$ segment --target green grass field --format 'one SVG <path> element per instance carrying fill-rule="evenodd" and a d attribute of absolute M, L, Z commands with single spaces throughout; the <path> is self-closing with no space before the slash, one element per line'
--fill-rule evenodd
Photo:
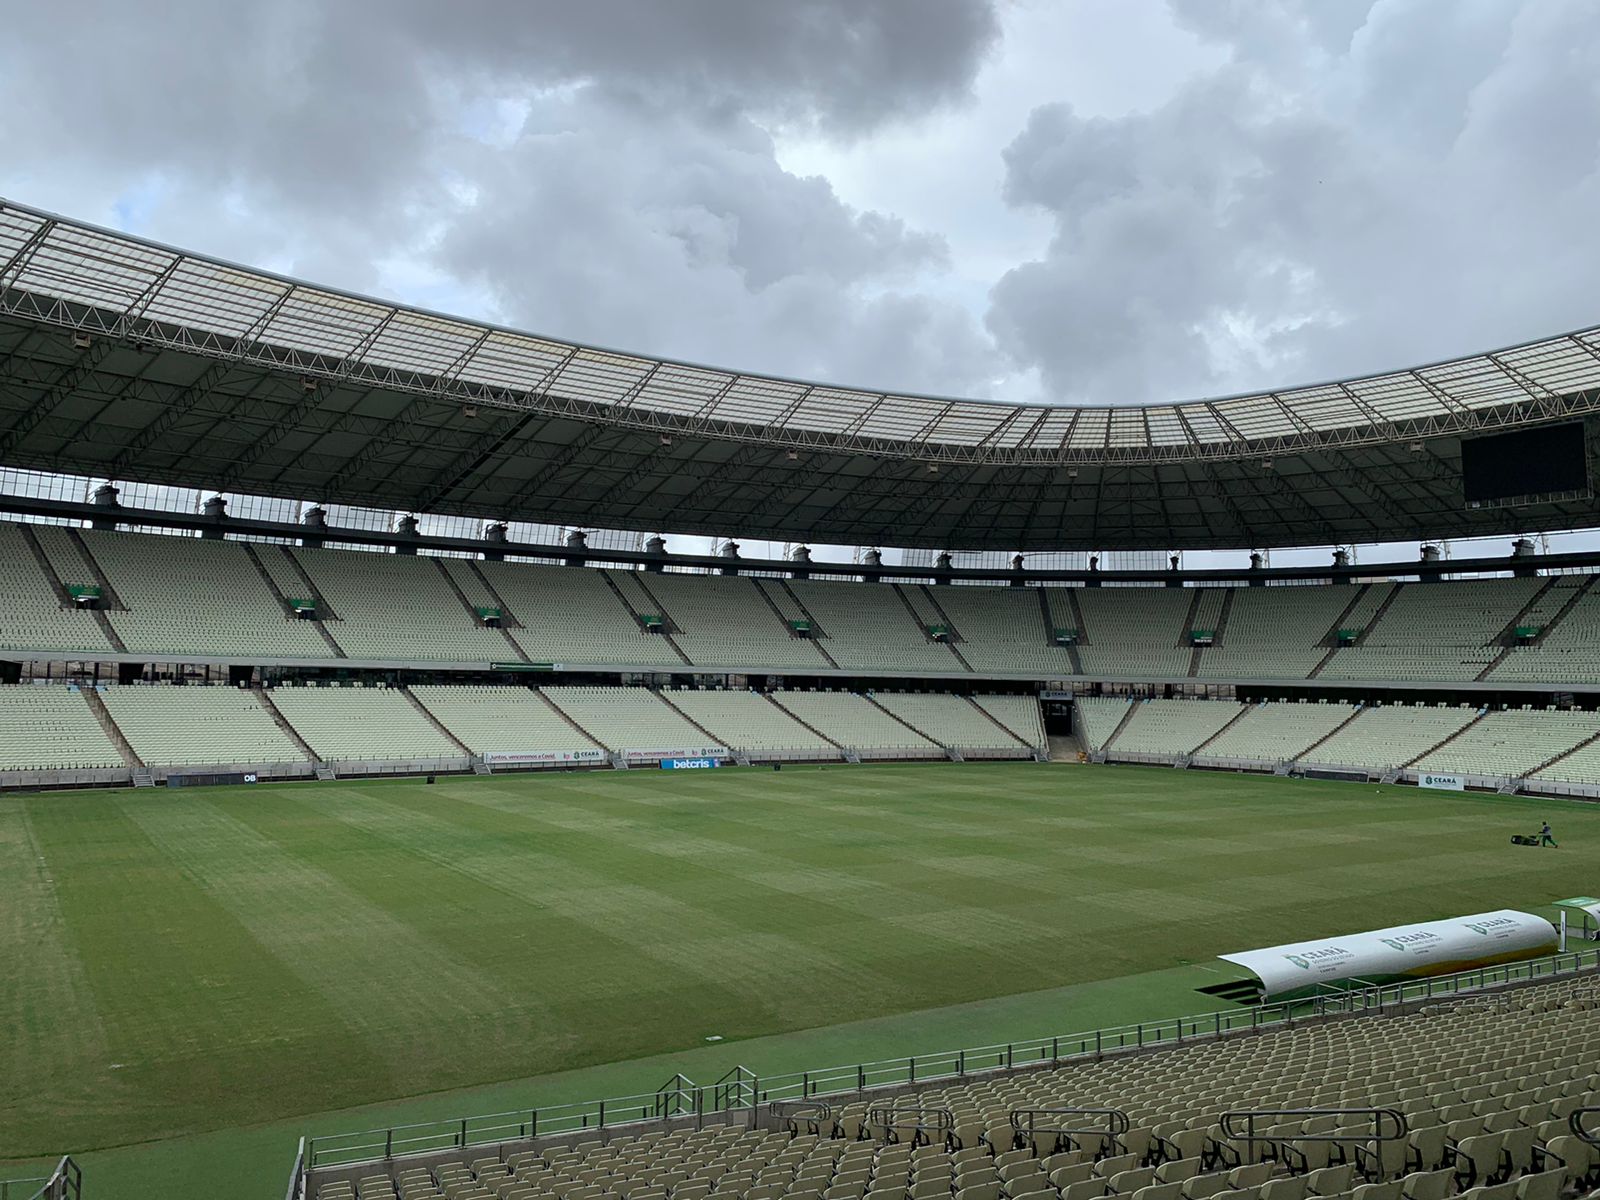
<path fill-rule="evenodd" d="M 154 1196 L 190 1170 L 242 1197 L 276 1194 L 300 1128 L 332 1129 L 647 1089 L 681 1066 L 708 1082 L 736 1061 L 772 1071 L 1202 1010 L 1219 1003 L 1195 992 L 1217 953 L 1303 937 L 1505 906 L 1530 907 L 1596 888 L 1600 814 L 1580 805 L 1153 769 L 1012 764 L 567 775 L 0 797 L 0 1159 L 163 1142 L 90 1158 L 97 1198 Z M 1547 815 L 1557 830 L 1560 852 L 1516 850 L 1507 839 Z M 454 1089 L 475 1089 L 308 1121 L 305 1116 Z"/>

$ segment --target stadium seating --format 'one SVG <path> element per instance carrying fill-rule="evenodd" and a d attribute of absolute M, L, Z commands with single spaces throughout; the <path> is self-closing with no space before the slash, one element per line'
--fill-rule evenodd
<path fill-rule="evenodd" d="M 649 689 L 633 687 L 582 686 L 553 686 L 540 689 L 543 694 L 601 745 L 612 751 L 706 748 L 707 734 L 699 730 L 681 713 Z"/>
<path fill-rule="evenodd" d="M 1226 701 L 1151 699 L 1136 704 L 1126 724 L 1110 749 L 1118 753 L 1181 757 L 1192 753 L 1243 712 L 1243 706 Z"/>
<path fill-rule="evenodd" d="M 138 756 L 149 766 L 297 763 L 307 761 L 304 752 L 281 730 L 254 693 L 244 689 L 216 686 L 131 685 L 106 688 L 102 694 L 106 709 Z"/>
<path fill-rule="evenodd" d="M 1108 678 L 1187 677 L 1192 653 L 1185 623 L 1193 597 L 1193 589 L 1104 587 L 1077 589 L 1076 596 L 1087 627 L 1078 634 L 1085 643 L 1077 651 L 1087 673 Z"/>
<path fill-rule="evenodd" d="M 329 658 L 329 648 L 312 623 L 291 618 L 265 585 L 238 543 L 158 535 L 121 534 L 86 529 L 81 535 L 127 609 L 113 613 L 110 620 L 130 652 L 318 661 Z M 299 598 L 302 587 L 289 594 Z"/>
<path fill-rule="evenodd" d="M 1419 770 L 1497 778 L 1519 778 L 1534 772 L 1550 760 L 1600 733 L 1600 713 L 1536 708 L 1519 708 L 1485 713 L 1480 721 L 1466 726 L 1460 734 L 1415 763 Z"/>
<path fill-rule="evenodd" d="M 937 757 L 941 751 L 932 741 L 908 729 L 864 697 L 846 692 L 781 691 L 773 693 L 773 698 L 787 710 L 828 738 L 867 757 L 884 755 L 891 752 L 896 756 Z"/>
<path fill-rule="evenodd" d="M 34 560 L 19 525 L 0 522 L 0 649 L 43 651 L 91 650 L 104 653 L 112 649 L 90 613 L 64 607 Z M 64 585 L 92 583 L 89 579 L 72 578 L 61 580 Z M 46 526 L 30 526 L 29 530 L 44 530 Z"/>
<path fill-rule="evenodd" d="M 382 660 L 505 661 L 511 649 L 499 631 L 483 627 L 454 592 L 431 557 L 297 548 L 293 552 L 338 618 L 329 630 L 350 657 Z"/>
<path fill-rule="evenodd" d="M 1357 712 L 1354 706 L 1335 703 L 1287 702 L 1254 705 L 1205 747 L 1204 756 L 1275 762 L 1290 761 L 1321 739 L 1326 737 Z"/>
<path fill-rule="evenodd" d="M 783 752 L 797 752 L 798 757 L 838 759 L 841 755 L 840 750 L 803 725 L 787 712 L 758 693 L 738 690 L 677 690 L 663 694 L 671 704 L 699 725 L 712 732 L 719 743 L 761 759 L 783 757 Z"/>
<path fill-rule="evenodd" d="M 682 665 L 671 646 L 659 635 L 645 632 L 599 571 L 521 563 L 484 562 L 480 568 L 522 624 L 512 635 L 534 662 L 590 664 Z"/>
<path fill-rule="evenodd" d="M 1043 748 L 1047 745 L 1048 738 L 1044 728 L 1042 711 L 1038 700 L 1032 696 L 1004 694 L 983 694 L 972 697 L 975 702 L 1008 729 L 1031 746 Z"/>
<path fill-rule="evenodd" d="M 1600 1051 L 1599 993 L 1592 975 L 1423 1006 L 1401 1015 L 1279 1027 L 1268 1032 L 1194 1041 L 1141 1054 L 1088 1057 L 1050 1068 L 936 1083 L 881 1099 L 838 1096 L 828 1109 L 780 1121 L 776 1130 L 714 1124 L 704 1129 L 583 1131 L 537 1150 L 521 1145 L 350 1169 L 318 1189 L 315 1200 L 548 1200 L 869 1200 L 1103 1200 L 1445 1200 L 1559 1200 L 1600 1183 L 1599 1152 L 1569 1134 L 1566 1114 L 1600 1102 L 1589 1068 Z M 1116 1135 L 1019 1131 L 1028 1111 L 1084 1127 L 1089 1117 L 1053 1118 L 1050 1110 L 1086 1106 L 1121 1113 L 1129 1127 Z M 1218 1123 L 1226 1111 L 1355 1109 L 1347 1114 L 1262 1117 L 1259 1142 L 1232 1136 Z M 1402 1113 L 1406 1133 L 1392 1141 L 1373 1143 L 1370 1108 Z"/>
<path fill-rule="evenodd" d="M 1202 650 L 1197 674 L 1202 677 L 1264 679 L 1307 678 L 1328 651 L 1319 641 L 1328 634 L 1357 591 L 1349 586 L 1316 586 L 1235 588 L 1226 624 L 1215 645 Z"/>
<path fill-rule="evenodd" d="M 1134 702 L 1122 697 L 1079 697 L 1074 704 L 1076 730 L 1089 751 L 1093 752 L 1103 747 L 1125 717 L 1129 716 L 1129 704 Z"/>
<path fill-rule="evenodd" d="M 596 748 L 595 743 L 577 731 L 532 690 L 526 687 L 497 686 L 415 685 L 409 690 L 455 737 L 476 754 L 529 752 L 534 753 L 567 751 Z"/>
<path fill-rule="evenodd" d="M 1304 762 L 1361 766 L 1380 772 L 1405 766 L 1445 739 L 1452 736 L 1479 714 L 1473 706 L 1432 706 L 1383 704 L 1365 707 L 1356 719 L 1311 751 L 1300 756 Z"/>
<path fill-rule="evenodd" d="M 1361 645 L 1337 650 L 1318 677 L 1330 679 L 1399 680 L 1475 680 L 1493 661 L 1501 649 L 1497 639 L 1542 586 L 1540 578 L 1512 578 L 1462 581 L 1448 584 L 1408 584 L 1400 589 L 1386 611 L 1371 628 Z"/>
<path fill-rule="evenodd" d="M 100 726 L 88 704 L 75 688 L 56 685 L 0 685 L 0 771 L 33 771 L 124 767 L 124 759 Z"/>
<path fill-rule="evenodd" d="M 873 697 L 879 705 L 935 742 L 962 751 L 991 751 L 1022 755 L 1031 750 L 1020 739 L 1004 730 L 968 700 L 954 695 L 886 692 L 879 691 Z"/>
<path fill-rule="evenodd" d="M 1032 671 L 1047 679 L 1065 677 L 1074 673 L 1069 652 L 1053 643 L 1054 630 L 1041 609 L 1037 589 L 984 586 L 939 586 L 926 589 L 960 636 L 958 650 L 975 671 Z M 907 591 L 924 590 L 909 585 Z"/>
<path fill-rule="evenodd" d="M 270 692 L 273 703 L 322 761 L 387 760 L 411 761 L 462 757 L 460 749 L 436 729 L 433 724 L 414 707 L 400 690 L 384 687 L 278 687 Z"/>
<path fill-rule="evenodd" d="M 782 667 L 826 668 L 826 661 L 812 641 L 795 637 L 779 615 L 768 604 L 752 578 L 668 573 L 643 577 L 643 581 L 677 625 L 673 637 L 694 663 L 732 667 L 754 664 Z"/>
<path fill-rule="evenodd" d="M 1513 648 L 1488 677 L 1493 681 L 1516 682 L 1560 681 L 1579 683 L 1600 683 L 1600 593 L 1592 586 L 1575 598 L 1571 597 L 1572 589 L 1585 586 L 1591 577 L 1568 576 L 1557 580 L 1540 612 L 1529 616 L 1528 623 L 1543 628 L 1569 597 L 1574 603 L 1559 623 L 1550 628 L 1535 646 Z"/>
<path fill-rule="evenodd" d="M 789 586 L 828 636 L 827 649 L 842 668 L 874 673 L 905 673 L 912 672 L 955 673 L 963 669 L 949 647 L 932 641 L 893 586 L 885 584 L 866 585 L 827 581 L 795 580 Z"/>

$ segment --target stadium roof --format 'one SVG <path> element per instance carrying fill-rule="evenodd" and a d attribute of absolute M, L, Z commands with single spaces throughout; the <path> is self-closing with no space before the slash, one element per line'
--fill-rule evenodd
<path fill-rule="evenodd" d="M 1470 357 L 1336 382 L 1209 400 L 1145 406 L 1023 405 L 889 393 L 743 373 L 580 345 L 376 301 L 175 250 L 0 200 L 0 464 L 382 508 L 676 533 L 725 533 L 796 541 L 1001 550 L 1255 547 L 1429 539 L 1600 525 L 1600 507 L 1589 489 L 1507 506 L 1467 506 L 1459 473 L 1462 435 L 1562 421 L 1600 409 L 1600 327 Z"/>

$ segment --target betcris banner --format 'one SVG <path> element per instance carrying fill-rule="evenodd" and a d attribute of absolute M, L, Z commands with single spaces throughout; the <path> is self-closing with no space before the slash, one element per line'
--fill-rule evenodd
<path fill-rule="evenodd" d="M 1459 774 L 1444 774 L 1433 772 L 1424 772 L 1419 775 L 1418 781 L 1419 787 L 1443 790 L 1464 791 L 1464 780 Z"/>
<path fill-rule="evenodd" d="M 661 769 L 705 769 L 716 768 L 720 765 L 719 760 L 712 758 L 683 758 L 681 759 L 663 759 L 660 763 Z"/>

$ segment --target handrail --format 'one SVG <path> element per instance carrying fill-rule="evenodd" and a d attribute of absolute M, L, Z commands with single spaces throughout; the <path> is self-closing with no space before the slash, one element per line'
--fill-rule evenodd
<path fill-rule="evenodd" d="M 1123 1110 L 1111 1108 L 1064 1107 L 1060 1108 L 1038 1108 L 1015 1110 L 1010 1113 L 1010 1124 L 1024 1134 L 1051 1133 L 1064 1135 L 1095 1134 L 1116 1138 L 1130 1129 L 1130 1120 Z M 1107 1118 L 1102 1124 L 1093 1126 L 1043 1125 L 1036 1120 L 1040 1116 L 1101 1116 Z M 1023 1116 L 1027 1118 L 1026 1126 L 1022 1121 Z"/>
<path fill-rule="evenodd" d="M 751 1110 L 774 1101 L 801 1100 L 1044 1066 L 1109 1054 L 1294 1026 L 1295 1022 L 1479 992 L 1488 987 L 1552 978 L 1600 969 L 1600 947 L 1535 959 L 1310 998 L 993 1045 L 802 1071 L 764 1078 L 737 1066 L 709 1089 L 676 1075 L 678 1097 L 694 1096 L 694 1117 Z M 661 1092 L 406 1125 L 307 1139 L 306 1170 L 569 1133 L 656 1119 Z"/>
<path fill-rule="evenodd" d="M 1410 1131 L 1408 1118 L 1396 1108 L 1323 1108 L 1235 1110 L 1222 1113 L 1219 1125 L 1225 1137 L 1235 1141 L 1306 1142 L 1394 1141 L 1406 1139 Z M 1370 1117 L 1373 1121 L 1373 1133 L 1355 1135 L 1348 1131 L 1319 1134 L 1296 1133 L 1265 1136 L 1255 1134 L 1256 1118 L 1325 1117 Z M 1233 1128 L 1234 1118 L 1245 1118 L 1247 1132 L 1241 1133 Z M 1382 1132 L 1384 1119 L 1389 1120 L 1397 1132 L 1386 1134 Z"/>
<path fill-rule="evenodd" d="M 301 1200 L 305 1175 L 306 1153 L 306 1140 L 303 1136 L 299 1142 L 297 1153 L 291 1173 L 290 1181 L 285 1196 L 285 1200 Z"/>
<path fill-rule="evenodd" d="M 870 1126 L 881 1126 L 887 1129 L 909 1128 L 917 1132 L 949 1133 L 954 1127 L 954 1114 L 949 1108 L 932 1106 L 894 1105 L 868 1108 L 864 1123 Z"/>
<path fill-rule="evenodd" d="M 80 1166 L 68 1155 L 60 1160 L 52 1173 L 39 1189 L 28 1200 L 81 1200 L 82 1174 Z"/>
<path fill-rule="evenodd" d="M 1600 1107 L 1580 1107 L 1572 1112 L 1569 1117 L 1569 1126 L 1573 1134 L 1590 1145 L 1600 1146 L 1600 1130 L 1591 1131 L 1584 1127 L 1583 1118 L 1588 1115 L 1600 1115 Z"/>
<path fill-rule="evenodd" d="M 805 1120 L 827 1119 L 834 1115 L 831 1104 L 820 1101 L 773 1101 L 768 1106 L 769 1114 L 778 1119 Z"/>

